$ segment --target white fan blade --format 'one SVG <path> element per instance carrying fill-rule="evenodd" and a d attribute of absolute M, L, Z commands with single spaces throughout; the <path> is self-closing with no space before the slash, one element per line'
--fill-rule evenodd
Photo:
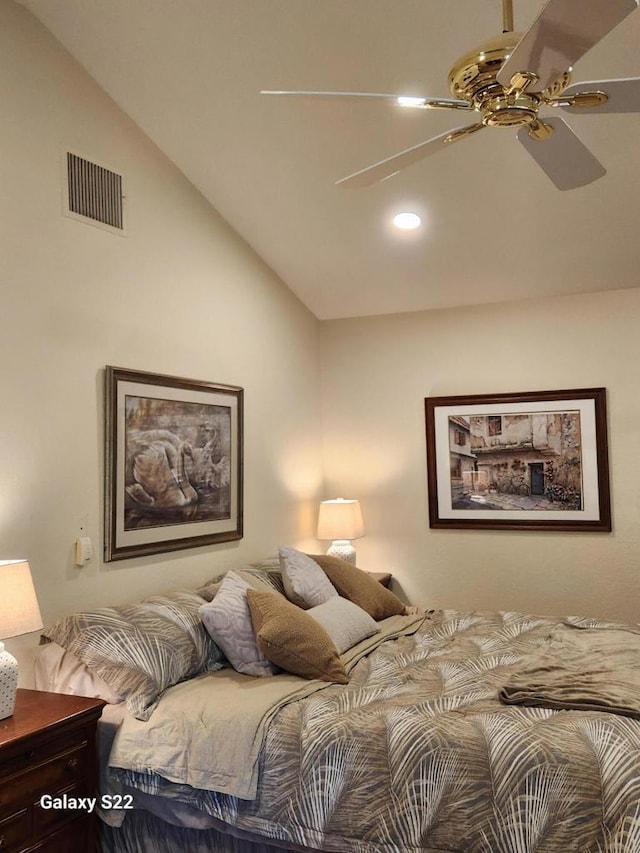
<path fill-rule="evenodd" d="M 464 136 L 483 128 L 483 124 L 476 124 L 451 130 L 412 147 L 339 180 L 335 184 L 354 188 L 370 186 L 394 175 L 406 167 L 427 157 L 441 150 Z"/>
<path fill-rule="evenodd" d="M 348 92 L 288 90 L 261 90 L 260 94 L 273 95 L 320 98 L 369 99 L 390 101 L 400 106 L 426 109 L 431 108 L 456 109 L 475 109 L 474 105 L 464 100 L 440 97 L 436 98 L 417 96 L 412 96 L 374 93 Z"/>
<path fill-rule="evenodd" d="M 504 63 L 497 76 L 497 81 L 507 89 L 514 74 L 524 71 L 536 73 L 538 80 L 527 88 L 528 92 L 541 92 L 557 79 L 629 14 L 637 8 L 640 0 L 549 0 L 539 16 L 514 49 L 511 55 Z"/>
<path fill-rule="evenodd" d="M 631 113 L 640 112 L 640 78 L 621 79 L 581 82 L 567 87 L 558 98 L 561 99 L 583 92 L 601 91 L 608 95 L 607 101 L 599 106 L 595 107 L 565 106 L 562 108 L 574 114 Z"/>
<path fill-rule="evenodd" d="M 606 171 L 602 165 L 578 138 L 562 118 L 543 118 L 543 123 L 552 127 L 554 131 L 547 139 L 539 140 L 531 137 L 526 127 L 522 127 L 517 134 L 518 139 L 559 190 L 570 190 L 591 183 L 604 175 Z"/>

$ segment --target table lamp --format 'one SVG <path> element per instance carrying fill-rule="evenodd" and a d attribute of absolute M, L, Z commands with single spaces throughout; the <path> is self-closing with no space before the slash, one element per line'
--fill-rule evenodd
<path fill-rule="evenodd" d="M 362 537 L 364 533 L 363 521 L 360 501 L 338 498 L 321 502 L 318 522 L 317 539 L 333 540 L 327 552 L 328 555 L 337 557 L 355 565 L 356 554 L 355 549 L 351 544 L 351 540 Z"/>
<path fill-rule="evenodd" d="M 0 640 L 17 636 L 39 630 L 44 627 L 32 579 L 29 564 L 26 560 L 0 560 Z M 13 714 L 15 703 L 18 675 L 18 665 L 16 659 L 4 648 L 4 644 L 0 641 L 0 720 L 7 718 Z"/>

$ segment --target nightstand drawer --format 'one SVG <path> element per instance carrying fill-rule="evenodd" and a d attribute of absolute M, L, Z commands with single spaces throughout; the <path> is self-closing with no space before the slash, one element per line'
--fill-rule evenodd
<path fill-rule="evenodd" d="M 78 730 L 61 733 L 55 737 L 41 735 L 34 737 L 29 745 L 15 750 L 12 755 L 9 750 L 5 751 L 7 756 L 0 766 L 0 787 L 3 782 L 3 777 L 7 775 L 6 765 L 10 763 L 10 775 L 14 774 L 20 770 L 30 768 L 60 754 L 80 745 Z"/>
<path fill-rule="evenodd" d="M 38 800 L 33 809 L 33 831 L 37 837 L 43 837 L 52 832 L 63 823 L 85 817 L 89 812 L 84 809 L 76 809 L 44 808 L 40 805 Z M 75 785 L 55 792 L 55 798 L 61 798 L 65 795 L 76 800 L 80 798 L 86 798 L 88 793 L 85 785 Z M 81 831 L 79 827 L 76 832 Z"/>
<path fill-rule="evenodd" d="M 30 828 L 30 815 L 27 809 L 23 810 L 0 822 L 0 851 L 9 851 L 16 848 L 23 839 L 29 836 Z"/>
<path fill-rule="evenodd" d="M 28 849 L 27 853 L 94 853 L 95 845 L 93 831 L 88 829 L 88 823 L 79 824 L 75 822 L 66 825 L 53 835 L 49 836 L 44 840 Z"/>
<path fill-rule="evenodd" d="M 30 770 L 5 778 L 0 789 L 0 818 L 10 814 L 12 809 L 29 804 L 35 800 L 40 793 L 54 793 L 73 784 L 78 780 L 82 780 L 86 777 L 88 756 L 86 745 L 82 744 L 79 748 L 70 750 L 49 762 L 32 767 Z"/>

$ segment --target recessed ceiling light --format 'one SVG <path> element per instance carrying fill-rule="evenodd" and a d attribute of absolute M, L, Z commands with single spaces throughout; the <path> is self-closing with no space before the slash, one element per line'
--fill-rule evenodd
<path fill-rule="evenodd" d="M 394 216 L 393 222 L 396 227 L 401 230 L 416 230 L 421 224 L 421 218 L 416 213 L 410 212 L 402 212 Z"/>

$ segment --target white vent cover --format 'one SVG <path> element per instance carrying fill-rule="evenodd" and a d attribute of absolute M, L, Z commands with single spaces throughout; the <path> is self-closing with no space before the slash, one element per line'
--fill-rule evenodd
<path fill-rule="evenodd" d="M 123 179 L 121 175 L 71 152 L 66 152 L 66 213 L 70 216 L 100 227 L 123 234 L 125 230 L 123 200 Z"/>

